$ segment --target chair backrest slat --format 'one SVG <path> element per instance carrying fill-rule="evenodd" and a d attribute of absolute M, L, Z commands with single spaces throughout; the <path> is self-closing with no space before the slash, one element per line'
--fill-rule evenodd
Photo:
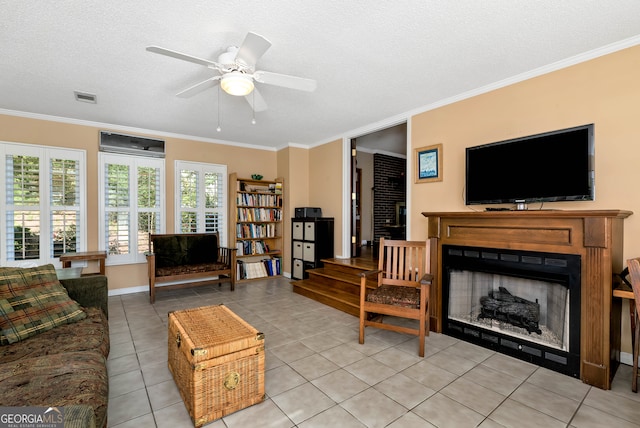
<path fill-rule="evenodd" d="M 404 248 L 396 247 L 396 255 L 395 253 L 397 264 L 396 262 L 397 270 L 395 273 L 397 279 L 403 279 L 405 275 L 405 271 L 404 267 L 406 255 L 406 248 Z"/>
<path fill-rule="evenodd" d="M 634 297 L 636 309 L 640 315 L 640 258 L 629 259 L 628 262 L 629 274 L 631 281 Z M 640 328 L 639 326 L 635 328 Z"/>
<path fill-rule="evenodd" d="M 379 269 L 385 272 L 383 282 L 390 284 L 408 281 L 418 282 L 424 274 L 428 272 L 429 267 L 427 263 L 428 257 L 428 243 L 424 241 L 410 241 L 388 240 L 381 238 L 380 242 Z"/>

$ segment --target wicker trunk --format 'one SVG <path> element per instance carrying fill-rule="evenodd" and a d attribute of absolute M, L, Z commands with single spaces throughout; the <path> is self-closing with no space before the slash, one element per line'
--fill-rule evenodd
<path fill-rule="evenodd" d="M 224 305 L 219 305 L 179 311 L 169 312 L 168 335 L 168 365 L 195 426 L 198 427 L 229 414 L 264 400 L 264 368 L 265 364 L 264 335 L 243 320 Z"/>

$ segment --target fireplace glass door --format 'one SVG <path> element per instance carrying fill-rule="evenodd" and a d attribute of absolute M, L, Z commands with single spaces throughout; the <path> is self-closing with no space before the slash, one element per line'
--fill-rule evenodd
<path fill-rule="evenodd" d="M 444 317 L 443 332 L 570 375 L 579 376 L 580 301 L 580 257 L 574 255 L 525 252 L 479 248 L 444 246 L 443 251 L 443 313 Z"/>
<path fill-rule="evenodd" d="M 564 285 L 551 282 L 534 280 L 503 275 L 464 270 L 450 272 L 449 306 L 448 311 L 450 319 L 479 326 L 489 330 L 496 331 L 563 350 L 568 352 L 569 310 L 569 289 Z"/>

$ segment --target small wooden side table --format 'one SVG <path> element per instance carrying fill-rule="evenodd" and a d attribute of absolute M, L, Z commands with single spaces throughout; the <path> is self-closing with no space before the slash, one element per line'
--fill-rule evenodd
<path fill-rule="evenodd" d="M 67 268 L 71 267 L 71 261 L 99 261 L 99 274 L 105 275 L 105 262 L 107 255 L 106 251 L 89 251 L 87 252 L 65 253 L 60 256 L 60 260 L 62 264 L 63 268 Z"/>

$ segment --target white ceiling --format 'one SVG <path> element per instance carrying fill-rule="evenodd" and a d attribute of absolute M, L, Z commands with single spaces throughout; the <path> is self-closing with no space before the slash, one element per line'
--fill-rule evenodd
<path fill-rule="evenodd" d="M 341 137 L 354 137 L 405 121 L 406 115 L 640 42 L 640 0 L 457 0 L 367 1 L 363 0 L 253 1 L 227 0 L 148 0 L 20 1 L 0 0 L 0 113 L 55 116 L 128 131 L 184 136 L 263 147 L 310 146 Z M 214 60 L 228 46 L 240 44 L 249 30 L 264 36 L 273 44 L 257 64 L 258 69 L 316 79 L 317 90 L 311 93 L 258 84 L 260 92 L 270 108 L 256 115 L 257 124 L 251 125 L 252 109 L 243 98 L 221 95 L 221 132 L 216 132 L 218 113 L 218 92 L 215 88 L 185 99 L 174 94 L 215 74 L 203 66 L 147 52 L 145 48 L 151 44 Z M 97 105 L 74 101 L 74 90 L 97 94 Z"/>

